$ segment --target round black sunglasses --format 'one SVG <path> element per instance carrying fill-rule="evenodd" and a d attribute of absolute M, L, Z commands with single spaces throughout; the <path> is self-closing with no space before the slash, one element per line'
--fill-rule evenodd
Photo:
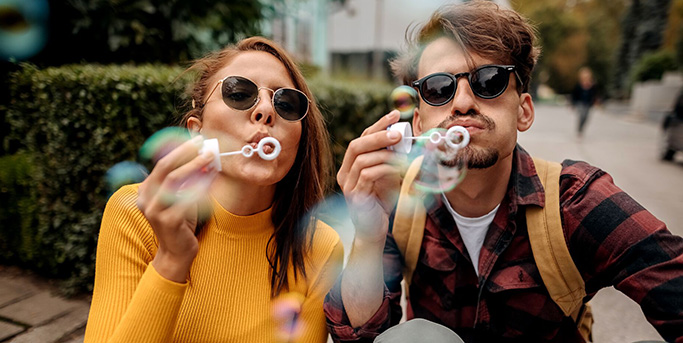
<path fill-rule="evenodd" d="M 310 100 L 304 93 L 296 89 L 290 88 L 280 88 L 275 90 L 265 87 L 259 87 L 252 81 L 246 78 L 238 76 L 228 76 L 217 83 L 207 97 L 209 99 L 220 83 L 221 86 L 221 93 L 223 102 L 232 109 L 243 111 L 249 110 L 255 106 L 260 100 L 259 93 L 260 89 L 266 89 L 273 93 L 271 103 L 276 113 L 282 118 L 288 121 L 298 121 L 303 119 L 308 113 Z M 204 108 L 205 103 L 200 106 Z"/>
<path fill-rule="evenodd" d="M 508 86 L 510 73 L 513 71 L 521 87 L 522 83 L 514 65 L 484 65 L 470 72 L 466 72 L 455 74 L 443 72 L 428 75 L 416 81 L 412 82 L 412 86 L 417 88 L 423 100 L 428 104 L 434 106 L 441 106 L 446 104 L 452 100 L 456 92 L 457 86 L 457 80 L 461 77 L 467 77 L 470 86 L 474 94 L 479 97 L 485 99 L 490 99 L 495 98 L 504 93 Z"/>

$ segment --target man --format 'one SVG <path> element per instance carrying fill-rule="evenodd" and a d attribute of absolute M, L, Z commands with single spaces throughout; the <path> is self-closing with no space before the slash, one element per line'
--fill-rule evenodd
<path fill-rule="evenodd" d="M 442 8 L 418 31 L 412 49 L 393 62 L 394 72 L 405 83 L 418 88 L 420 100 L 412 121 L 416 136 L 431 129 L 464 126 L 471 135 L 470 144 L 461 153 L 468 163 L 467 177 L 455 188 L 444 193 L 428 194 L 424 200 L 427 212 L 418 260 L 409 287 L 408 319 L 421 318 L 396 326 L 401 317 L 400 300 L 403 259 L 392 233 L 394 211 L 405 168 L 397 159 L 397 153 L 384 149 L 400 141 L 399 135 L 385 129 L 400 119 L 397 110 L 383 117 L 349 145 L 338 175 L 357 234 L 344 273 L 325 301 L 329 329 L 335 341 L 371 342 L 381 333 L 376 342 L 518 342 L 584 342 L 576 324 L 550 297 L 532 253 L 525 215 L 527 207 L 544 207 L 546 197 L 530 155 L 516 143 L 518 133 L 530 128 L 534 120 L 534 104 L 527 90 L 539 51 L 534 45 L 534 30 L 514 11 L 501 9 L 491 2 L 474 1 Z M 612 285 L 640 304 L 649 321 L 667 341 L 683 342 L 683 239 L 670 233 L 665 225 L 613 184 L 610 175 L 583 162 L 565 160 L 562 165 L 559 185 L 562 228 L 571 257 L 585 282 L 586 302 L 600 289 Z"/>

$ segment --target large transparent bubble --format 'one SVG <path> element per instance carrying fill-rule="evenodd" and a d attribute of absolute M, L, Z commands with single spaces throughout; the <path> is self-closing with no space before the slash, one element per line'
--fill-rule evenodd
<path fill-rule="evenodd" d="M 466 162 L 461 151 L 469 142 L 469 136 L 464 128 L 458 127 L 453 127 L 448 130 L 437 128 L 429 130 L 419 137 L 412 137 L 416 140 L 412 148 L 411 157 L 424 156 L 419 173 L 414 182 L 415 187 L 424 192 L 438 193 L 451 191 L 462 181 L 466 173 Z"/>

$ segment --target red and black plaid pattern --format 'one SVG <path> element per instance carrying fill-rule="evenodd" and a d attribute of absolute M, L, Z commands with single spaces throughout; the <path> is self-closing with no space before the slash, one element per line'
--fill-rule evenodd
<path fill-rule="evenodd" d="M 423 318 L 445 325 L 458 333 L 465 342 L 583 342 L 571 318 L 565 317 L 549 296 L 534 261 L 528 237 L 525 214 L 526 206 L 544 206 L 545 196 L 531 158 L 519 145 L 515 152 L 512 172 L 507 193 L 487 233 L 479 261 L 480 277 L 476 274 L 455 223 L 442 202 L 440 193 L 429 198 L 427 221 L 419 259 L 411 284 L 408 318 Z M 614 286 L 641 305 L 644 314 L 666 341 L 683 343 L 683 238 L 670 234 L 665 225 L 615 185 L 608 173 L 582 162 L 564 160 L 560 181 L 562 221 L 570 252 L 586 283 L 587 301 L 601 288 Z M 385 299 L 377 313 L 362 327 L 351 328 L 341 300 L 340 281 L 328 294 L 324 306 L 330 331 L 335 342 L 371 342 L 377 335 L 398 322 L 401 316 L 400 300 L 403 260 L 393 238 L 389 233 L 384 251 Z"/>

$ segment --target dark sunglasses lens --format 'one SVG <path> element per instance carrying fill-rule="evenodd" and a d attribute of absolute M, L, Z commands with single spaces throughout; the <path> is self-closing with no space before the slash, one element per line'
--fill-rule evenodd
<path fill-rule="evenodd" d="M 502 67 L 494 66 L 489 66 L 478 69 L 474 72 L 471 79 L 471 86 L 474 93 L 485 98 L 491 98 L 496 97 L 503 93 L 508 86 L 509 76 L 509 71 Z"/>
<path fill-rule="evenodd" d="M 423 81 L 420 89 L 423 99 L 432 105 L 438 106 L 447 103 L 452 98 L 455 93 L 456 84 L 451 77 L 444 75 L 435 75 L 430 77 L 429 77 Z"/>
<path fill-rule="evenodd" d="M 258 87 L 251 81 L 247 79 L 233 76 L 234 77 L 229 77 L 222 82 L 222 97 L 225 104 L 234 109 L 241 110 L 246 110 L 252 107 L 256 102 L 258 95 Z"/>
<path fill-rule="evenodd" d="M 292 89 L 278 89 L 273 96 L 273 104 L 276 111 L 282 118 L 291 121 L 301 120 L 306 114 L 308 110 L 308 98 L 302 93 Z"/>

